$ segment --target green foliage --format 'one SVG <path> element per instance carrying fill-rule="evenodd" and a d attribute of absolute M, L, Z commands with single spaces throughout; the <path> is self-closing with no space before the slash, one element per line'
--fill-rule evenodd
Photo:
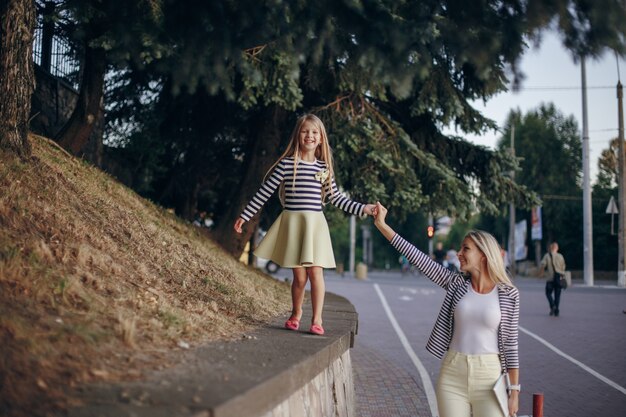
<path fill-rule="evenodd" d="M 457 221 L 452 225 L 443 245 L 447 248 L 452 248 L 459 249 L 463 240 L 463 239 L 470 230 L 478 228 L 477 223 L 481 217 L 480 215 L 474 215 L 467 221 Z M 491 232 L 495 235 L 497 233 Z"/>
<path fill-rule="evenodd" d="M 603 150 L 598 161 L 598 168 L 599 170 L 597 180 L 597 186 L 603 189 L 609 189 L 617 187 L 618 183 L 618 166 L 619 146 L 619 142 L 618 138 L 614 138 L 610 143 L 608 149 Z"/>
<path fill-rule="evenodd" d="M 509 79 L 518 80 L 517 62 L 527 47 L 526 39 L 537 39 L 553 20 L 571 51 L 595 56 L 608 46 L 623 54 L 625 48 L 624 6 L 619 2 L 603 0 L 601 9 L 583 0 L 469 2 L 430 0 L 393 2 L 382 0 L 322 0 L 315 2 L 270 0 L 201 2 L 165 0 L 109 2 L 67 0 L 72 7 L 78 34 L 95 28 L 93 39 L 108 51 L 111 62 L 124 80 L 116 85 L 121 102 L 110 121 L 142 133 L 126 136 L 149 146 L 149 138 L 157 142 L 132 160 L 151 167 L 137 169 L 149 182 L 144 189 L 153 191 L 151 197 L 187 215 L 203 196 L 206 211 L 221 211 L 235 199 L 242 170 L 255 163 L 254 144 L 261 137 L 258 120 L 251 122 L 265 108 L 277 105 L 292 112 L 317 112 L 326 123 L 335 152 L 337 180 L 356 200 L 385 202 L 401 221 L 417 210 L 427 213 L 443 212 L 468 220 L 477 210 L 495 215 L 510 199 L 526 209 L 537 202 L 532 183 L 512 182 L 505 174 L 518 165 L 506 152 L 490 150 L 470 143 L 460 137 L 446 137 L 440 132 L 444 126 L 454 125 L 462 132 L 481 133 L 496 126 L 469 105 L 472 100 L 489 98 L 506 88 Z M 152 116 L 134 112 L 148 95 Z M 278 123 L 274 120 L 265 121 L 271 127 Z"/>
<path fill-rule="evenodd" d="M 542 201 L 542 215 L 543 237 L 541 247 L 546 248 L 547 243 L 557 240 L 570 268 L 576 268 L 582 258 L 582 246 L 579 226 L 572 228 L 572 224 L 582 224 L 581 215 L 581 204 L 577 199 L 581 197 L 582 153 L 580 134 L 576 121 L 572 116 L 565 117 L 551 104 L 545 104 L 523 116 L 519 111 L 513 111 L 509 114 L 507 126 L 497 146 L 504 151 L 510 144 L 511 127 L 515 125 L 515 155 L 521 159 L 520 169 L 516 174 L 516 181 L 536 191 Z M 517 209 L 516 219 L 520 220 L 526 218 L 530 229 L 530 212 Z M 527 245 L 531 247 L 529 228 Z"/>
<path fill-rule="evenodd" d="M 509 147 L 513 125 L 515 129 L 514 141 L 516 157 L 520 160 L 519 170 L 515 174 L 515 181 L 536 192 L 541 200 L 543 235 L 541 247 L 544 252 L 548 243 L 557 240 L 561 251 L 564 255 L 569 269 L 582 269 L 583 254 L 581 229 L 582 221 L 582 149 L 580 133 L 576 121 L 572 116 L 566 117 L 551 104 L 545 104 L 523 115 L 520 111 L 512 111 L 509 115 L 503 134 L 497 145 L 501 152 L 505 152 Z M 610 219 L 604 212 L 609 197 L 599 184 L 593 194 L 594 268 L 599 270 L 612 269 L 616 263 L 611 261 L 616 254 L 611 243 L 614 239 L 609 235 Z M 497 216 L 482 216 L 477 227 L 491 231 L 501 242 L 506 243 L 508 234 L 508 218 Z M 517 220 L 527 219 L 528 227 L 527 231 L 529 251 L 533 251 L 530 239 L 530 212 L 517 206 L 516 215 Z M 603 194 L 607 198 L 598 198 Z"/>
<path fill-rule="evenodd" d="M 594 269 L 614 270 L 618 270 L 618 216 L 614 215 L 606 214 L 606 208 L 612 196 L 618 202 L 618 154 L 619 143 L 617 137 L 609 143 L 608 148 L 603 150 L 600 158 L 598 162 L 599 171 L 597 181 L 593 188 L 593 214 L 594 264 Z M 610 225 L 613 220 L 613 226 Z"/>

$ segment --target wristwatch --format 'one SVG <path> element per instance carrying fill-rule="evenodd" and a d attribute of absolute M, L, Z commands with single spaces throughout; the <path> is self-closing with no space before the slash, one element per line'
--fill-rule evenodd
<path fill-rule="evenodd" d="M 521 391 L 521 385 L 519 384 L 512 384 L 510 385 L 509 385 L 508 389 L 511 390 Z"/>

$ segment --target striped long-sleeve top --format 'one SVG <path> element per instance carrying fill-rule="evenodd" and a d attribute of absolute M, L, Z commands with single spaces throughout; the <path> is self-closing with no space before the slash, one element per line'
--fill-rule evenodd
<path fill-rule="evenodd" d="M 284 182 L 285 192 L 284 209 L 292 211 L 322 211 L 323 204 L 321 195 L 323 183 L 320 179 L 316 178 L 316 174 L 327 169 L 325 161 L 308 162 L 299 160 L 297 165 L 295 182 L 293 181 L 294 175 L 294 157 L 288 157 L 279 161 L 271 174 L 256 193 L 240 215 L 245 221 L 249 221 L 261 208 L 281 184 Z M 349 213 L 362 216 L 365 205 L 351 200 L 339 191 L 333 177 L 331 181 L 332 192 L 329 200 L 331 204 Z"/>
<path fill-rule="evenodd" d="M 454 311 L 458 303 L 468 291 L 471 284 L 470 278 L 458 273 L 453 273 L 433 260 L 427 255 L 397 234 L 391 239 L 391 244 L 425 275 L 436 284 L 446 290 L 446 295 L 426 347 L 429 352 L 441 359 L 450 346 L 454 329 Z M 503 370 L 519 368 L 518 336 L 519 310 L 519 292 L 516 287 L 501 283 L 497 285 L 501 315 L 501 320 L 498 330 L 498 346 L 500 359 Z"/>

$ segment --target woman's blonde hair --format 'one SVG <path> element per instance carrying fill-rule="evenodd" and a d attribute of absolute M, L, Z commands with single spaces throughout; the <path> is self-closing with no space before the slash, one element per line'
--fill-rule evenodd
<path fill-rule="evenodd" d="M 286 157 L 294 157 L 294 168 L 293 185 L 295 188 L 295 179 L 300 155 L 299 140 L 301 129 L 305 122 L 310 122 L 320 131 L 320 144 L 315 151 L 315 157 L 319 160 L 324 161 L 329 172 L 327 178 L 322 186 L 322 202 L 332 195 L 332 180 L 334 176 L 332 153 L 328 140 L 327 134 L 323 123 L 320 118 L 312 114 L 305 114 L 298 119 L 290 137 L 289 143 L 286 149 L 274 164 L 270 168 L 265 175 L 264 182 L 280 161 Z M 279 195 L 280 201 L 284 204 L 285 195 L 284 182 L 280 185 Z"/>
<path fill-rule="evenodd" d="M 494 237 L 489 233 L 479 230 L 472 230 L 466 234 L 465 238 L 470 238 L 476 245 L 481 252 L 485 255 L 487 262 L 487 267 L 490 277 L 494 280 L 496 284 L 503 283 L 509 286 L 514 286 L 506 271 L 500 246 Z"/>

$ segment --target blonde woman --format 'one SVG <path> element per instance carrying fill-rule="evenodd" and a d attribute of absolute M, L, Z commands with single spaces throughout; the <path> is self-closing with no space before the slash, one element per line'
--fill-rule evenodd
<path fill-rule="evenodd" d="M 440 417 L 468 417 L 472 416 L 489 417 L 516 416 L 519 406 L 519 367 L 518 344 L 519 293 L 506 274 L 498 243 L 492 235 L 481 231 L 471 231 L 465 236 L 458 254 L 461 273 L 455 273 L 445 268 L 398 235 L 386 222 L 387 209 L 378 202 L 375 211 L 375 225 L 391 244 L 425 275 L 447 292 L 427 345 L 427 350 L 439 358 L 443 358 L 436 390 Z M 503 372 L 508 372 L 510 382 L 508 388 L 508 412 L 504 413 L 493 390 L 494 385 Z"/>
<path fill-rule="evenodd" d="M 270 228 L 259 246 L 255 251 L 255 255 L 272 261 L 284 268 L 293 268 L 292 295 L 292 312 L 284 327 L 294 331 L 299 330 L 306 283 L 310 280 L 313 315 L 309 332 L 316 335 L 322 335 L 326 332 L 322 325 L 322 315 L 325 293 L 323 269 L 336 267 L 328 226 L 322 210 L 326 201 L 349 213 L 360 216 L 373 214 L 374 205 L 355 202 L 340 192 L 335 181 L 331 150 L 325 128 L 321 120 L 316 115 L 308 114 L 299 118 L 292 133 L 288 147 L 268 172 L 262 186 L 235 221 L 234 230 L 242 234 L 242 226 L 254 216 L 277 189 L 284 210 Z"/>

